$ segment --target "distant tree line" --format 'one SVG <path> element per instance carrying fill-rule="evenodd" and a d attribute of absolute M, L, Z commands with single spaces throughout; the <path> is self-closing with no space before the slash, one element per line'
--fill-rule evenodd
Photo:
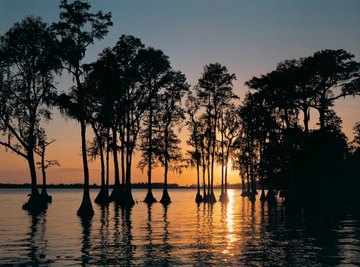
<path fill-rule="evenodd" d="M 218 63 L 206 65 L 196 85 L 192 88 L 188 85 L 184 74 L 172 68 L 168 57 L 160 50 L 145 46 L 141 40 L 130 35 L 122 35 L 114 46 L 103 50 L 96 61 L 90 64 L 82 64 L 87 48 L 97 40 L 104 38 L 112 25 L 111 13 L 91 12 L 91 5 L 87 2 L 77 0 L 70 3 L 62 0 L 60 6 L 60 21 L 49 25 L 39 18 L 28 16 L 15 25 L 0 38 L 0 145 L 28 160 L 31 180 L 31 196 L 23 208 L 30 210 L 43 210 L 51 200 L 46 191 L 46 169 L 60 163 L 45 158 L 45 149 L 56 140 L 48 140 L 43 124 L 51 118 L 51 107 L 58 107 L 64 116 L 76 120 L 80 127 L 84 181 L 84 195 L 77 215 L 84 217 L 93 216 L 93 211 L 89 191 L 90 183 L 89 179 L 88 160 L 98 158 L 101 166 L 101 189 L 94 202 L 104 205 L 112 201 L 129 207 L 135 204 L 132 194 L 132 175 L 133 157 L 136 150 L 142 152 L 138 167 L 148 172 L 148 190 L 144 201 L 149 204 L 157 201 L 152 194 L 152 170 L 160 164 L 164 170 L 163 194 L 160 201 L 165 205 L 171 202 L 168 192 L 168 171 L 181 172 L 184 167 L 195 167 L 197 187 L 196 202 L 217 202 L 214 194 L 215 164 L 221 165 L 221 201 L 227 202 L 227 178 L 230 165 L 239 171 L 242 183 L 242 195 L 254 200 L 257 193 L 256 184 L 260 182 L 262 189 L 260 200 L 274 200 L 276 190 L 281 190 L 288 203 L 302 203 L 317 201 L 340 194 L 343 199 L 352 199 L 359 183 L 357 178 L 360 150 L 360 127 L 358 122 L 354 128 L 355 140 L 349 143 L 341 129 L 341 119 L 333 110 L 335 99 L 360 95 L 360 64 L 354 60 L 354 56 L 343 50 L 322 50 L 308 57 L 281 62 L 274 71 L 251 79 L 245 83 L 250 89 L 241 104 L 237 95 L 233 91 L 233 83 L 236 78 L 226 67 Z M 66 94 L 57 92 L 54 78 L 65 70 L 73 79 L 74 84 Z M 186 156 L 181 153 L 182 145 L 178 133 L 184 125 L 189 134 Z M 309 130 L 310 111 L 317 111 L 319 118 L 319 130 Z M 36 156 L 43 176 L 43 192 L 39 194 L 36 173 Z M 110 160 L 113 164 L 114 184 L 110 193 Z M 93 132 L 93 140 L 87 142 L 87 129 Z M 264 188 L 269 188 L 266 196 Z"/>

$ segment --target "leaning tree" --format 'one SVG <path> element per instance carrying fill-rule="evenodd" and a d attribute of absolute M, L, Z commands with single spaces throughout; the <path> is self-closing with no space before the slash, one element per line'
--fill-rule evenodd
<path fill-rule="evenodd" d="M 35 150 L 37 146 L 37 141 L 39 137 L 41 120 L 51 120 L 51 114 L 49 106 L 55 93 L 54 81 L 54 77 L 60 67 L 60 62 L 57 58 L 55 37 L 46 23 L 42 22 L 40 18 L 34 17 L 27 17 L 19 23 L 15 23 L 13 27 L 1 37 L 0 44 L 1 76 L 2 84 L 0 88 L 0 130 L 2 133 L 0 140 L 0 144 L 11 151 L 24 158 L 28 163 L 31 180 L 31 194 L 28 202 L 23 205 L 23 209 L 34 210 L 41 210 L 47 207 L 46 203 L 40 196 L 37 186 L 37 181 L 35 161 Z"/>
<path fill-rule="evenodd" d="M 360 87 L 350 86 L 356 81 L 359 76 L 360 68 L 360 63 L 354 60 L 354 55 L 342 49 L 336 50 L 330 50 L 322 50 L 309 57 L 304 60 L 303 67 L 304 68 L 309 70 L 308 84 L 313 88 L 316 100 L 312 107 L 316 109 L 319 113 L 320 130 L 326 130 L 326 114 L 334 104 L 334 100 L 352 95 L 353 96 L 360 94 Z"/>

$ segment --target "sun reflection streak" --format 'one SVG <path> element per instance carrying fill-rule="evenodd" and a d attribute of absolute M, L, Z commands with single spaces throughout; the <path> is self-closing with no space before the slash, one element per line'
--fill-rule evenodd
<path fill-rule="evenodd" d="M 226 231 L 225 235 L 226 243 L 227 241 L 226 248 L 221 252 L 224 254 L 232 256 L 234 255 L 233 248 L 234 248 L 234 244 L 237 240 L 236 235 L 234 232 L 234 193 L 233 189 L 228 191 L 229 202 L 227 203 L 226 212 Z"/>

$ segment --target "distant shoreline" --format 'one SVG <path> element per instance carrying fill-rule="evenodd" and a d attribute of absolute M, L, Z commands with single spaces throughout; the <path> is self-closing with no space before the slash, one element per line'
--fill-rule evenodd
<path fill-rule="evenodd" d="M 83 188 L 83 185 L 79 183 L 74 183 L 72 184 L 51 184 L 47 185 L 47 188 L 51 189 L 52 188 L 59 188 L 68 189 L 70 188 L 79 189 Z M 31 188 L 31 185 L 28 183 L 20 184 L 4 183 L 0 183 L 0 189 L 9 188 L 9 189 L 24 188 Z M 190 185 L 182 186 L 175 183 L 176 184 L 168 184 L 168 188 L 171 189 L 197 189 L 197 185 Z M 135 183 L 133 184 L 132 185 L 132 189 L 147 189 L 147 183 Z M 163 189 L 163 183 L 152 183 L 152 188 L 155 189 Z M 227 189 L 241 189 L 241 185 L 239 184 L 229 184 Z M 102 186 L 96 184 L 93 184 L 89 187 L 96 190 Z M 222 185 L 217 185 L 213 187 L 216 189 L 220 189 Z M 115 185 L 110 185 L 109 187 L 111 190 L 114 186 Z M 37 187 L 42 188 L 41 184 Z"/>

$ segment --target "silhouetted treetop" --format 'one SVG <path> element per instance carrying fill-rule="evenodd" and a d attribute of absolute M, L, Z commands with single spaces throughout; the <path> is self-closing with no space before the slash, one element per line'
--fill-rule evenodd
<path fill-rule="evenodd" d="M 114 24 L 111 21 L 111 12 L 105 13 L 101 11 L 94 13 L 90 13 L 91 4 L 83 1 L 77 0 L 71 3 L 66 0 L 62 0 L 60 6 L 60 21 L 52 25 L 53 29 L 55 30 L 56 34 L 60 36 L 62 57 L 69 66 L 68 71 L 72 72 L 74 67 L 78 67 L 79 63 L 83 58 L 86 52 L 86 48 L 96 40 L 102 39 L 108 32 L 108 28 Z"/>

